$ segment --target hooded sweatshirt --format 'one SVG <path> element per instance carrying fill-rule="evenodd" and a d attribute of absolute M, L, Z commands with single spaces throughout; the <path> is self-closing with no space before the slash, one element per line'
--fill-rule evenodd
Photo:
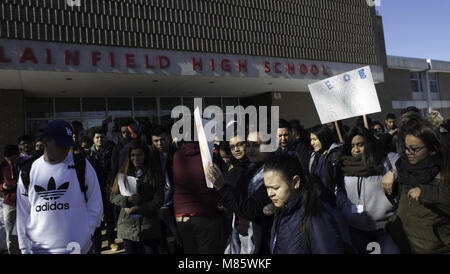
<path fill-rule="evenodd" d="M 351 176 L 344 176 L 344 185 L 345 189 L 338 188 L 336 196 L 337 196 L 337 206 L 342 212 L 349 225 L 355 228 L 366 231 L 371 231 L 380 229 L 384 227 L 389 218 L 393 214 L 396 209 L 396 205 L 389 201 L 381 187 L 381 181 L 384 174 L 389 171 L 389 167 L 386 160 L 383 162 L 384 170 L 383 174 L 374 176 L 363 177 Z M 395 153 L 389 153 L 387 156 L 391 164 L 395 174 L 397 174 L 397 170 L 395 164 L 399 156 Z M 358 213 L 357 206 L 359 205 L 362 211 Z M 358 181 L 360 186 L 358 192 Z"/>
<path fill-rule="evenodd" d="M 74 166 L 73 154 L 69 153 L 63 162 L 56 164 L 51 164 L 45 161 L 43 155 L 32 164 L 30 172 L 30 185 L 26 190 L 21 178 L 19 179 L 17 197 L 17 227 L 19 244 L 22 254 L 37 253 L 43 254 L 48 253 L 71 253 L 75 246 L 75 252 L 87 253 L 92 245 L 91 238 L 95 230 L 100 224 L 103 212 L 102 198 L 96 173 L 90 163 L 86 159 L 86 178 L 85 183 L 87 187 L 86 195 L 87 202 L 80 188 L 75 169 L 68 166 Z"/>
<path fill-rule="evenodd" d="M 11 206 L 16 206 L 16 190 L 19 172 L 18 163 L 14 166 L 12 166 L 5 161 L 0 165 L 0 176 L 1 174 L 0 181 L 0 192 L 3 192 L 3 203 L 8 205 Z M 11 187 L 8 189 L 4 189 L 3 186 L 2 182 L 3 182 L 9 185 Z"/>

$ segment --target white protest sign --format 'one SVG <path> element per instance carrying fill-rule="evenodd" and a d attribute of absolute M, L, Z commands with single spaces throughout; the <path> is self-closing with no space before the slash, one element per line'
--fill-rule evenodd
<path fill-rule="evenodd" d="M 381 112 L 381 110 L 371 72 L 370 67 L 368 66 L 338 75 L 309 85 L 309 89 L 322 124 L 372 113 Z"/>
<path fill-rule="evenodd" d="M 207 179 L 208 170 L 210 166 L 213 166 L 212 156 L 213 146 L 213 142 L 208 142 L 206 136 L 203 125 L 202 119 L 200 115 L 200 112 L 198 107 L 196 107 L 194 111 L 194 116 L 195 124 L 197 131 L 200 149 L 203 167 L 204 169 L 205 178 L 207 183 L 207 187 L 209 188 L 213 188 L 213 185 L 211 181 Z"/>
<path fill-rule="evenodd" d="M 125 180 L 125 176 L 123 173 L 119 173 L 118 178 L 118 182 L 120 194 L 123 196 L 132 196 L 135 194 L 137 194 L 137 178 L 131 176 L 127 176 L 126 179 L 126 183 Z"/>

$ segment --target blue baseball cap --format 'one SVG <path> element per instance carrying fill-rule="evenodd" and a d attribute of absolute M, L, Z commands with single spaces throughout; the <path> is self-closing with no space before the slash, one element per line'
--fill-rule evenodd
<path fill-rule="evenodd" d="M 43 135 L 49 136 L 53 138 L 58 146 L 64 148 L 66 148 L 74 146 L 75 144 L 72 138 L 73 133 L 73 129 L 71 125 L 67 122 L 63 120 L 55 120 L 48 123 L 43 132 Z"/>

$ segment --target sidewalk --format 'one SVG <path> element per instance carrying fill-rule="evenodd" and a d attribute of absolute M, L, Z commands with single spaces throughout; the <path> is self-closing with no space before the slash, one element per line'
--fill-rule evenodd
<path fill-rule="evenodd" d="M 106 237 L 106 229 L 104 230 L 102 230 L 102 249 L 101 254 L 124 254 L 124 252 L 125 252 L 123 248 L 122 239 L 116 239 L 115 242 L 119 247 L 120 248 L 116 251 L 111 250 L 109 246 L 108 245 L 108 241 Z"/>

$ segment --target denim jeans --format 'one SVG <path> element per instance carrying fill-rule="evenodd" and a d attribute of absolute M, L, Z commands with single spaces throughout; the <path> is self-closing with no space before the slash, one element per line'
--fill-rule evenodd
<path fill-rule="evenodd" d="M 125 250 L 125 254 L 159 254 L 159 250 L 160 240 L 159 238 L 157 239 L 142 240 L 139 242 L 135 242 L 130 240 L 124 239 L 123 240 L 123 245 Z"/>
<path fill-rule="evenodd" d="M 8 253 L 11 254 L 21 254 L 21 252 L 19 248 L 18 239 L 17 233 L 15 228 L 16 224 L 16 207 L 5 204 L 3 204 L 3 216 L 5 224 Z"/>

